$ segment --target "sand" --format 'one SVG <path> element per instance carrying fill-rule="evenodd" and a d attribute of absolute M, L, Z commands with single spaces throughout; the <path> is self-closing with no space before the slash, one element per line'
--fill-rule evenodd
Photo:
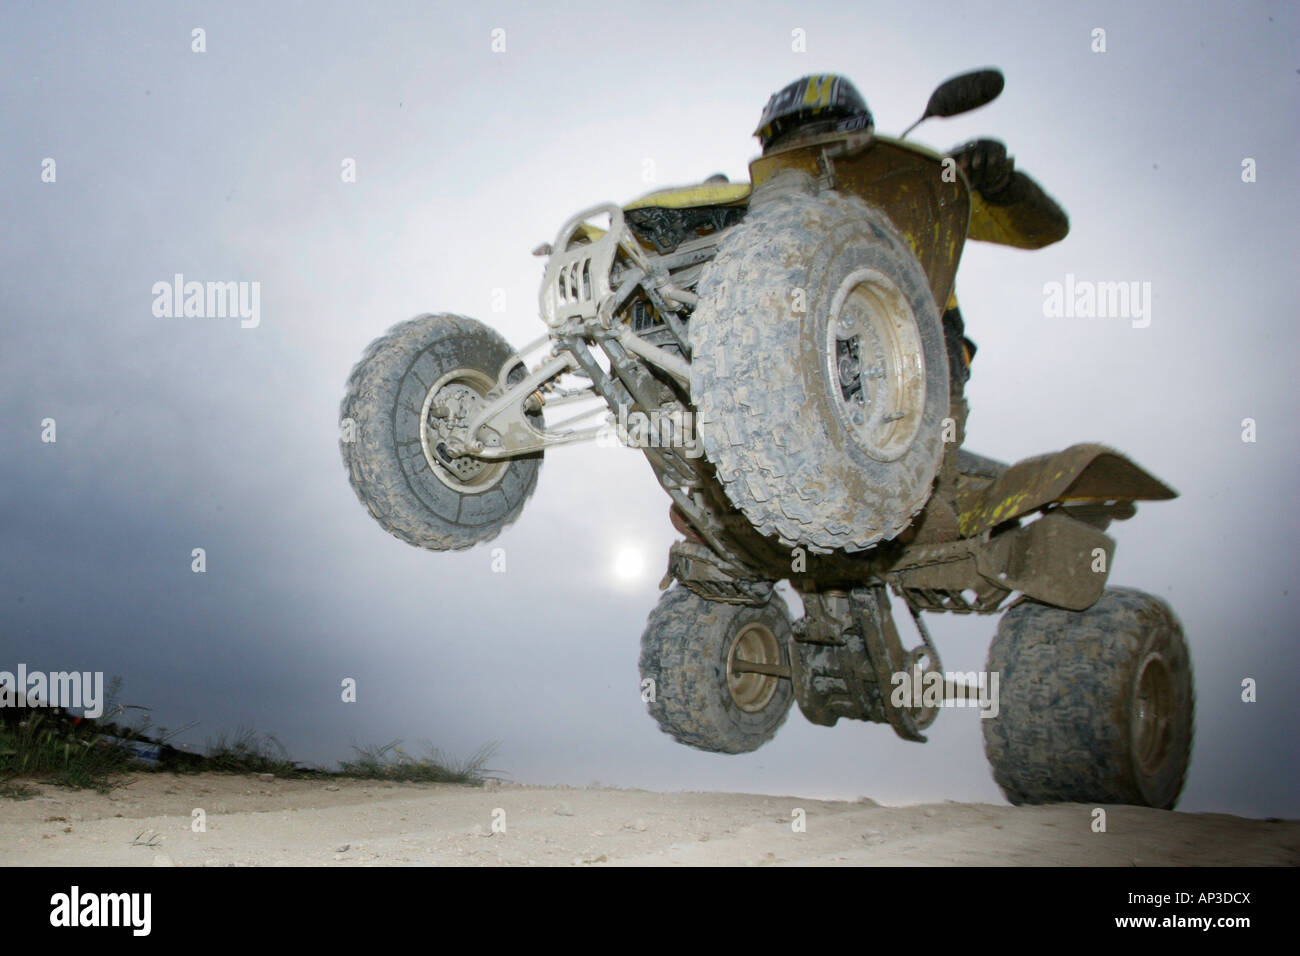
<path fill-rule="evenodd" d="M 215 774 L 183 775 L 141 773 L 107 795 L 40 785 L 31 800 L 0 799 L 0 865 L 118 866 L 667 865 L 1136 865 L 1300 865 L 1300 822 L 1245 819 L 1221 814 L 1190 814 L 1121 806 L 1105 807 L 1105 832 L 1094 831 L 1095 807 L 1075 804 L 1023 808 L 953 803 L 886 808 L 866 799 L 853 802 L 740 794 L 539 787 L 492 783 L 486 788 L 348 780 L 289 780 Z"/>

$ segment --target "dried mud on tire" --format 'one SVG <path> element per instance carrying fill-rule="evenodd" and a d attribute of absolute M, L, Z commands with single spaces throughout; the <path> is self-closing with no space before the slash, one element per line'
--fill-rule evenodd
<path fill-rule="evenodd" d="M 987 670 L 1000 674 L 1001 696 L 998 716 L 981 721 L 987 756 L 1007 799 L 1014 804 L 1060 802 L 1124 803 L 1162 808 L 1174 807 L 1187 774 L 1194 731 L 1194 692 L 1189 652 L 1178 620 L 1166 602 L 1137 590 L 1111 587 L 1090 609 L 1076 613 L 1027 601 L 1005 612 L 989 652 Z M 1160 716 L 1166 721 L 1164 737 L 1145 743 L 1141 731 L 1143 676 L 1158 665 L 1166 677 Z"/>
<path fill-rule="evenodd" d="M 749 624 L 764 627 L 776 638 L 785 664 L 789 667 L 790 622 L 781 598 L 775 596 L 763 609 L 705 600 L 679 584 L 665 593 L 650 616 L 642 640 L 640 666 L 642 680 L 654 680 L 654 699 L 646 702 L 661 730 L 683 744 L 707 751 L 733 754 L 753 751 L 771 739 L 788 716 L 794 698 L 790 681 L 778 678 L 773 695 L 759 712 L 747 712 L 736 705 L 727 688 L 728 639 Z"/>
<path fill-rule="evenodd" d="M 942 453 L 942 420 L 948 413 L 947 357 L 939 315 L 922 269 L 889 219 L 857 198 L 830 193 L 814 196 L 793 192 L 759 203 L 723 243 L 697 287 L 701 299 L 689 325 L 692 341 L 691 394 L 698 411 L 698 430 L 707 456 L 731 501 L 761 533 L 789 545 L 825 550 L 863 550 L 900 532 L 928 500 Z M 880 460 L 861 448 L 840 416 L 827 365 L 829 325 L 836 296 L 855 275 L 871 273 L 894 285 L 914 317 L 924 370 L 924 398 L 916 437 L 895 460 Z"/>
<path fill-rule="evenodd" d="M 340 412 L 341 420 L 354 422 L 355 441 L 341 441 L 340 448 L 354 492 L 376 521 L 390 533 L 409 544 L 437 551 L 465 549 L 492 538 L 517 518 L 536 485 L 542 455 L 510 459 L 499 480 L 479 493 L 461 493 L 434 476 L 421 446 L 419 418 L 427 391 L 444 375 L 464 367 L 493 379 L 514 351 L 500 335 L 478 321 L 462 316 L 444 314 L 420 316 L 399 324 L 372 343 L 350 374 Z M 522 366 L 510 375 L 513 381 L 525 375 Z"/>

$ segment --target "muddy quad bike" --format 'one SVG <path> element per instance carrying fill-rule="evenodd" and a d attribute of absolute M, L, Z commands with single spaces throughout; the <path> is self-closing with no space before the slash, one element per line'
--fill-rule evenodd
<path fill-rule="evenodd" d="M 623 443 L 641 448 L 672 502 L 671 517 L 684 538 L 671 547 L 664 594 L 641 639 L 642 693 L 661 729 L 687 745 L 724 754 L 753 751 L 773 736 L 795 700 L 811 722 L 833 726 L 841 717 L 887 723 L 905 739 L 919 741 L 941 706 L 961 704 L 978 690 L 986 750 L 996 780 L 1013 804 L 1064 801 L 1174 806 L 1183 784 L 1192 740 L 1193 692 L 1188 648 L 1174 612 L 1156 596 L 1105 586 L 1115 544 L 1104 532 L 1110 521 L 1132 517 L 1136 501 L 1173 498 L 1175 493 L 1115 450 L 1087 443 L 1008 466 L 959 449 L 940 314 L 981 201 L 949 159 L 912 143 L 860 131 L 827 135 L 771 152 L 750 164 L 751 184 L 716 182 L 655 192 L 624 207 L 606 203 L 576 214 L 536 253 L 548 257 L 539 300 L 547 334 L 518 352 L 486 325 L 460 315 L 428 314 L 397 325 L 372 345 L 350 376 L 342 407 L 343 455 L 356 493 L 381 526 L 406 542 L 436 551 L 462 549 L 492 538 L 517 517 L 535 485 L 544 449 L 609 433 L 613 421 Z M 982 675 L 945 674 L 920 612 L 992 613 L 1007 606 Z M 940 85 L 923 117 L 956 115 L 989 102 L 1002 88 L 1000 73 L 980 70 Z M 891 613 L 891 591 L 917 623 L 918 646 L 905 648 Z M 800 595 L 804 616 L 794 621 L 774 586 L 786 579 Z"/>

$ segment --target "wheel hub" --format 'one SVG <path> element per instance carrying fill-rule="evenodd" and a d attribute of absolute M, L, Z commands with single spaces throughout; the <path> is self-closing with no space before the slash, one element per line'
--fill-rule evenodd
<path fill-rule="evenodd" d="M 781 678 L 771 675 L 752 672 L 737 672 L 737 665 L 746 663 L 778 666 L 782 663 L 780 644 L 770 629 L 759 623 L 751 623 L 739 631 L 733 639 L 729 649 L 727 663 L 727 683 L 732 699 L 741 710 L 751 713 L 761 712 L 771 700 L 776 691 Z"/>
<path fill-rule="evenodd" d="M 1155 774 L 1164 763 L 1169 753 L 1172 737 L 1173 681 L 1169 670 L 1161 654 L 1153 653 L 1146 656 L 1139 667 L 1135 681 L 1133 724 L 1133 753 L 1140 768 L 1147 774 Z"/>
<path fill-rule="evenodd" d="M 920 428 L 925 404 L 925 374 L 922 345 L 916 317 L 902 292 L 887 276 L 875 270 L 861 269 L 847 276 L 833 297 L 826 339 L 828 372 L 834 408 L 856 444 L 877 461 L 894 461 L 903 455 L 912 444 Z"/>
<path fill-rule="evenodd" d="M 507 463 L 490 461 L 465 454 L 453 456 L 450 449 L 465 447 L 473 437 L 469 434 L 468 425 L 487 403 L 486 396 L 495 384 L 487 375 L 472 369 L 459 369 L 440 378 L 426 393 L 420 420 L 420 436 L 422 451 L 433 473 L 448 486 L 460 491 L 481 492 L 495 485 L 504 473 Z"/>

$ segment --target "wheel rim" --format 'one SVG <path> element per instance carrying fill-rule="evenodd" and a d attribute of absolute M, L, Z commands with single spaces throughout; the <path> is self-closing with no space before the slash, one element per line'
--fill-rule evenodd
<path fill-rule="evenodd" d="M 732 640 L 728 653 L 727 664 L 727 684 L 732 699 L 741 710 L 751 713 L 762 711 L 775 695 L 780 678 L 772 675 L 749 672 L 736 672 L 737 663 L 756 663 L 777 666 L 782 663 L 780 644 L 771 630 L 763 624 L 755 622 L 743 627 Z"/>
<path fill-rule="evenodd" d="M 1138 766 L 1144 774 L 1152 775 L 1160 770 L 1170 751 L 1172 735 L 1173 681 L 1164 659 L 1154 652 L 1143 659 L 1135 680 L 1133 723 L 1133 752 Z"/>
<path fill-rule="evenodd" d="M 506 470 L 508 462 L 495 462 L 468 455 L 457 457 L 439 455 L 439 448 L 452 438 L 466 443 L 470 438 L 467 427 L 472 418 L 487 404 L 486 396 L 495 385 L 494 379 L 475 369 L 458 369 L 443 376 L 427 391 L 420 415 L 420 440 L 423 453 L 432 473 L 447 486 L 459 492 L 481 493 L 496 485 Z"/>
<path fill-rule="evenodd" d="M 905 296 L 893 281 L 877 270 L 861 269 L 844 278 L 832 301 L 826 338 L 828 380 L 836 413 L 857 445 L 873 458 L 882 461 L 895 461 L 910 448 L 921 427 L 926 397 L 926 385 L 922 343 L 917 319 Z"/>

